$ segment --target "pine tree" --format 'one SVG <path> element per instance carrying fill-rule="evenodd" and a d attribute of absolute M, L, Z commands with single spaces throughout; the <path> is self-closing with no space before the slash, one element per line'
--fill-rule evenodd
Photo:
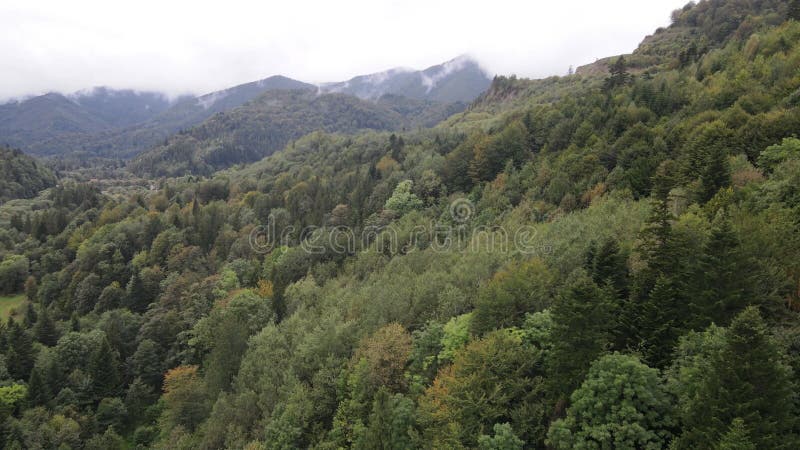
<path fill-rule="evenodd" d="M 31 338 L 25 330 L 11 318 L 9 318 L 8 327 L 8 345 L 9 349 L 6 355 L 8 370 L 14 380 L 27 380 L 34 365 L 34 350 Z"/>
<path fill-rule="evenodd" d="M 695 298 L 699 303 L 692 304 L 692 313 L 695 317 L 694 328 L 699 329 L 705 328 L 711 322 L 724 326 L 739 312 L 744 308 L 746 302 L 745 293 L 749 271 L 744 262 L 739 248 L 740 244 L 726 211 L 720 211 L 714 221 L 709 241 L 706 245 L 701 264 L 703 290 Z"/>
<path fill-rule="evenodd" d="M 119 394 L 120 380 L 118 356 L 111 347 L 107 339 L 104 338 L 100 346 L 94 354 L 90 362 L 89 371 L 93 381 L 93 394 L 95 399 L 100 399 L 106 397 L 114 397 Z"/>
<path fill-rule="evenodd" d="M 702 203 L 707 202 L 713 198 L 721 188 L 728 187 L 731 183 L 731 170 L 727 152 L 722 146 L 716 145 L 711 148 L 707 149 L 706 162 L 702 166 L 700 172 L 700 177 L 701 185 L 698 200 Z"/>
<path fill-rule="evenodd" d="M 552 336 L 553 347 L 550 356 L 551 379 L 554 385 L 553 392 L 565 399 L 582 381 L 592 362 L 608 348 L 617 323 L 615 318 L 613 295 L 609 289 L 601 289 L 582 270 L 572 274 L 559 294 L 551 309 L 553 321 Z"/>
<path fill-rule="evenodd" d="M 30 378 L 28 382 L 28 399 L 32 406 L 42 406 L 47 404 L 52 397 L 52 393 L 44 375 L 41 373 L 41 369 L 37 368 L 32 370 Z"/>
<path fill-rule="evenodd" d="M 34 329 L 35 336 L 37 341 L 49 347 L 55 346 L 58 340 L 58 332 L 56 329 L 55 324 L 50 316 L 47 308 L 42 308 L 42 311 Z"/>
<path fill-rule="evenodd" d="M 605 86 L 606 90 L 611 90 L 617 87 L 623 86 L 629 83 L 631 77 L 627 69 L 627 62 L 623 56 L 621 56 L 609 67 L 610 75 L 605 81 Z"/>
<path fill-rule="evenodd" d="M 750 438 L 757 448 L 782 449 L 797 449 L 797 436 L 793 434 L 796 429 L 797 419 L 795 412 L 795 393 L 788 368 L 783 365 L 781 352 L 771 337 L 762 317 L 755 307 L 749 307 L 735 318 L 725 333 L 725 342 L 721 351 L 713 357 L 710 371 L 705 377 L 685 420 L 684 433 L 680 440 L 680 448 L 710 448 L 722 438 L 731 423 L 738 418 L 744 421 L 750 431 Z"/>
<path fill-rule="evenodd" d="M 749 433 L 742 419 L 736 417 L 733 421 L 727 433 L 723 435 L 720 441 L 715 448 L 717 450 L 757 450 L 757 448 L 750 438 Z"/>
<path fill-rule="evenodd" d="M 34 306 L 32 302 L 27 302 L 26 309 L 23 320 L 23 324 L 26 329 L 32 328 L 37 321 L 37 315 Z"/>
<path fill-rule="evenodd" d="M 126 287 L 127 298 L 129 307 L 132 311 L 140 313 L 144 312 L 149 304 L 149 301 L 145 287 L 138 270 L 134 269 L 131 277 Z"/>

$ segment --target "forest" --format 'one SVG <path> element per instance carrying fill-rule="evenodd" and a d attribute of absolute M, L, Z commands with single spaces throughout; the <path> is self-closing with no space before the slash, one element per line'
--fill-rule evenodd
<path fill-rule="evenodd" d="M 264 106 L 257 101 L 176 136 L 130 166 L 161 175 L 152 185 L 109 194 L 91 182 L 54 178 L 35 166 L 37 198 L 0 206 L 0 296 L 25 295 L 23 311 L 0 325 L 0 443 L 6 449 L 545 449 L 794 449 L 800 447 L 800 144 L 800 0 L 704 0 L 672 13 L 672 25 L 646 38 L 634 54 L 610 57 L 567 76 L 535 80 L 496 76 L 489 90 L 464 110 L 431 127 L 370 126 L 383 118 L 365 108 L 337 116 L 336 131 L 303 124 L 311 113 L 304 108 L 291 118 L 300 131 L 281 137 L 282 149 L 246 166 L 214 159 L 216 145 L 248 151 L 247 141 L 263 132 L 250 112 Z M 526 237 L 499 246 L 505 236 Z M 263 156 L 248 154 L 238 164 Z"/>

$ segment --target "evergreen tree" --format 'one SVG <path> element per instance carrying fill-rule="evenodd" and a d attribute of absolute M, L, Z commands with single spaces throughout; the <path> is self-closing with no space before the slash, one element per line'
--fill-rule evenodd
<path fill-rule="evenodd" d="M 739 239 L 733 229 L 730 219 L 725 211 L 720 211 L 714 221 L 710 238 L 705 248 L 701 263 L 702 283 L 703 290 L 695 298 L 699 302 L 693 304 L 692 313 L 695 318 L 694 325 L 695 330 L 705 328 L 711 322 L 725 326 L 739 312 L 746 306 L 746 287 L 751 270 L 746 265 L 741 254 Z"/>
<path fill-rule="evenodd" d="M 58 332 L 47 308 L 42 308 L 42 311 L 34 329 L 35 336 L 37 341 L 49 347 L 55 346 L 58 340 Z"/>
<path fill-rule="evenodd" d="M 599 288 L 583 271 L 577 271 L 570 276 L 558 295 L 551 310 L 553 320 L 552 335 L 552 349 L 549 356 L 550 377 L 554 393 L 564 400 L 580 384 L 593 361 L 609 347 L 616 325 L 613 297 L 610 289 Z"/>
<path fill-rule="evenodd" d="M 40 368 L 36 368 L 31 371 L 31 375 L 28 384 L 28 400 L 32 406 L 42 406 L 47 404 L 52 397 L 52 393 L 46 379 Z"/>
<path fill-rule="evenodd" d="M 126 290 L 129 308 L 133 311 L 140 313 L 145 312 L 150 301 L 147 295 L 146 289 L 140 275 L 138 270 L 134 269 L 131 277 L 127 285 Z"/>
<path fill-rule="evenodd" d="M 701 387 L 689 408 L 689 414 L 685 421 L 684 432 L 679 441 L 679 448 L 711 448 L 722 439 L 731 423 L 737 418 L 741 419 L 750 431 L 750 438 L 756 448 L 783 449 L 797 449 L 798 441 L 795 433 L 797 421 L 794 387 L 787 367 L 783 365 L 781 352 L 770 336 L 763 319 L 755 307 L 749 307 L 735 318 L 725 333 L 725 342 L 721 351 L 713 357 L 710 370 L 705 376 Z"/>
<path fill-rule="evenodd" d="M 623 56 L 620 56 L 609 68 L 610 76 L 605 81 L 605 86 L 606 90 L 611 90 L 618 87 L 623 86 L 629 83 L 631 78 L 627 68 L 627 62 Z"/>
<path fill-rule="evenodd" d="M 94 398 L 99 399 L 106 397 L 115 397 L 118 393 L 121 381 L 119 371 L 119 363 L 117 355 L 111 347 L 107 339 L 103 338 L 100 346 L 95 352 L 90 362 L 89 371 L 93 382 L 92 386 Z"/>
<path fill-rule="evenodd" d="M 728 187 L 731 183 L 731 170 L 727 150 L 720 145 L 715 145 L 707 149 L 707 154 L 705 163 L 701 166 L 700 177 L 701 184 L 698 200 L 702 203 L 707 202 L 713 198 L 721 188 Z"/>
<path fill-rule="evenodd" d="M 750 438 L 749 433 L 742 419 L 738 418 L 733 420 L 728 431 L 724 434 L 715 448 L 717 450 L 757 450 L 757 448 Z"/>
<path fill-rule="evenodd" d="M 26 309 L 23 320 L 23 324 L 26 329 L 31 329 L 37 321 L 37 315 L 34 306 L 32 302 L 27 302 Z"/>
<path fill-rule="evenodd" d="M 26 331 L 17 323 L 11 318 L 9 318 L 7 335 L 9 349 L 6 355 L 7 360 L 8 370 L 13 379 L 18 380 L 27 380 L 34 365 L 35 358 L 32 340 Z"/>

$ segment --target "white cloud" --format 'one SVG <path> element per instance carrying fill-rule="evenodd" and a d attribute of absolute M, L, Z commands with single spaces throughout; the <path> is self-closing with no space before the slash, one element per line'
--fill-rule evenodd
<path fill-rule="evenodd" d="M 644 36 L 669 23 L 670 11 L 682 6 L 686 0 L 563 0 L 559 1 L 461 0 L 369 0 L 252 2 L 229 0 L 225 2 L 146 0 L 125 3 L 93 0 L 4 0 L 0 7 L 0 99 L 55 90 L 68 92 L 98 85 L 125 88 L 160 90 L 173 94 L 189 92 L 202 93 L 278 74 L 310 82 L 341 81 L 356 75 L 382 71 L 395 66 L 425 68 L 464 53 L 475 55 L 491 72 L 536 77 L 565 73 L 569 66 L 588 63 L 597 58 L 633 50 Z"/>

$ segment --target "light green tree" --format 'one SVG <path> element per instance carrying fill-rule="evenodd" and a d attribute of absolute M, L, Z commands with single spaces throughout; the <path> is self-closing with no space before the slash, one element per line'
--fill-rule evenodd
<path fill-rule="evenodd" d="M 658 370 L 648 367 L 633 356 L 614 353 L 601 358 L 593 364 L 585 381 L 571 396 L 572 405 L 568 409 L 566 418 L 555 421 L 551 426 L 548 435 L 548 442 L 553 448 L 562 450 L 608 448 L 621 449 L 664 449 L 671 438 L 670 430 L 674 425 L 671 400 L 661 382 Z"/>

